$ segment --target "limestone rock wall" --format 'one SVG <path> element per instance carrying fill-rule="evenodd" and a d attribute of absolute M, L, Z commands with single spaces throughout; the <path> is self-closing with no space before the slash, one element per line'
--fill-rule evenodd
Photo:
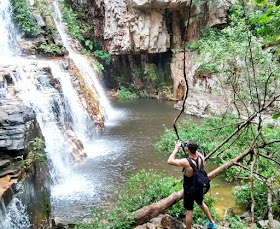
<path fill-rule="evenodd" d="M 228 1 L 220 0 L 214 4 L 210 3 L 199 5 L 193 5 L 190 9 L 188 0 L 97 0 L 72 0 L 72 6 L 79 5 L 89 13 L 89 21 L 100 33 L 94 32 L 97 36 L 101 36 L 104 42 L 104 49 L 112 55 L 112 66 L 107 72 L 105 77 L 112 87 L 117 87 L 116 78 L 123 78 L 126 84 L 135 86 L 135 82 L 141 80 L 136 84 L 145 85 L 144 79 L 146 77 L 143 74 L 135 80 L 135 70 L 144 69 L 155 61 L 151 62 L 151 55 L 160 54 L 162 56 L 166 55 L 170 61 L 170 67 L 163 68 L 165 75 L 170 74 L 169 77 L 173 79 L 173 91 L 174 97 L 180 101 L 183 97 L 185 88 L 183 76 L 183 57 L 181 45 L 185 37 L 186 29 L 186 23 L 189 13 L 192 18 L 187 35 L 188 41 L 196 41 L 201 35 L 201 30 L 206 26 L 222 28 L 227 24 L 227 15 L 229 7 L 237 1 L 233 0 Z M 190 88 L 194 93 L 186 111 L 201 116 L 205 116 L 223 112 L 225 109 L 216 109 L 215 101 L 219 101 L 219 107 L 227 107 L 226 102 L 221 96 L 215 96 L 213 92 L 217 83 L 214 76 L 205 74 L 197 71 L 198 66 L 195 63 L 196 53 L 187 53 L 186 60 L 186 71 Z M 211 101 L 205 100 L 203 96 L 211 93 Z M 202 105 L 200 100 L 204 100 L 206 104 Z M 138 57 L 142 61 L 135 61 Z M 181 107 L 179 102 L 176 107 Z M 170 53 L 173 54 L 170 60 Z"/>

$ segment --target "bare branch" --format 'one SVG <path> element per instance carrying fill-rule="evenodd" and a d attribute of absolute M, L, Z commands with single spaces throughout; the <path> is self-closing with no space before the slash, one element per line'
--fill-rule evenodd
<path fill-rule="evenodd" d="M 276 139 L 278 140 L 272 140 L 268 142 L 265 142 L 261 145 L 255 147 L 257 148 L 265 148 L 265 147 L 270 145 L 276 143 L 280 142 L 280 139 Z"/>
<path fill-rule="evenodd" d="M 262 154 L 259 153 L 259 155 L 274 162 L 279 165 L 280 165 L 280 162 L 276 160 L 269 156 Z"/>
<path fill-rule="evenodd" d="M 250 116 L 246 121 L 235 129 L 227 138 L 214 149 L 205 157 L 205 160 L 209 159 L 215 152 L 219 149 L 227 142 L 237 133 L 249 123 L 260 113 L 255 112 L 255 113 Z M 263 112 L 265 110 L 270 106 L 271 106 L 276 99 L 280 97 L 280 95 L 276 95 L 271 101 L 261 108 L 259 112 Z M 258 134 L 259 135 L 260 131 Z"/>
<path fill-rule="evenodd" d="M 225 148 L 217 154 L 214 158 L 215 158 L 221 154 L 226 150 L 229 148 L 230 148 L 231 145 L 234 144 L 235 141 L 238 140 L 239 136 L 245 131 L 248 126 L 248 125 L 244 128 L 246 129 L 244 129 L 238 133 L 238 134 L 234 140 Z"/>
<path fill-rule="evenodd" d="M 239 163 L 233 163 L 236 165 L 249 172 L 250 172 L 252 171 L 245 166 Z M 266 180 L 269 179 L 256 171 L 253 171 L 253 173 L 261 177 Z"/>
<path fill-rule="evenodd" d="M 245 121 L 239 121 L 239 122 L 231 124 L 229 124 L 215 128 L 209 129 L 204 130 L 206 131 L 219 130 L 220 129 L 231 126 L 235 125 L 239 125 L 243 123 Z"/>

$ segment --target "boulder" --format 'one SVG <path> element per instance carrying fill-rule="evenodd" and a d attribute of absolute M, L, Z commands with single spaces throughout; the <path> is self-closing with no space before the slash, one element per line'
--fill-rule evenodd
<path fill-rule="evenodd" d="M 262 220 L 258 222 L 257 226 L 264 229 L 266 228 L 270 228 L 269 225 L 269 220 Z M 278 229 L 279 227 L 280 229 L 280 222 L 276 220 L 274 220 L 274 228 Z"/>
<path fill-rule="evenodd" d="M 148 222 L 145 224 L 135 227 L 135 229 L 168 229 L 184 229 L 185 227 L 185 225 L 181 222 L 169 215 L 165 214 L 166 215 L 160 215 L 157 217 L 152 219 Z"/>

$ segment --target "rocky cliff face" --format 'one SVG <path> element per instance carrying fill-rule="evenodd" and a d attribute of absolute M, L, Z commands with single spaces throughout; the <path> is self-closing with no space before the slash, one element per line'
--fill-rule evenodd
<path fill-rule="evenodd" d="M 112 56 L 112 69 L 108 73 L 109 77 L 108 81 L 113 82 L 117 77 L 129 85 L 139 81 L 144 84 L 145 74 L 140 74 L 140 77 L 135 77 L 135 70 L 144 72 L 148 65 L 159 63 L 160 59 L 156 60 L 150 57 L 155 55 L 159 55 L 169 63 L 168 65 L 158 65 L 158 69 L 162 69 L 168 77 L 173 79 L 173 89 L 174 95 L 178 100 L 182 100 L 185 88 L 183 76 L 183 56 L 181 46 L 185 36 L 186 28 L 185 24 L 188 18 L 189 12 L 192 17 L 187 36 L 189 42 L 196 40 L 200 37 L 202 28 L 206 26 L 217 27 L 222 27 L 226 25 L 227 21 L 226 17 L 229 8 L 235 1 L 225 1 L 221 0 L 216 4 L 205 4 L 189 7 L 187 0 L 106 0 L 103 1 L 73 0 L 74 4 L 89 5 L 96 10 L 94 12 L 103 12 L 102 16 L 95 13 L 91 14 L 91 18 L 99 19 L 99 28 L 102 23 L 103 31 L 104 47 Z M 226 108 L 226 103 L 223 98 L 211 94 L 215 83 L 215 77 L 196 71 L 198 67 L 195 63 L 196 53 L 187 53 L 186 58 L 186 68 L 187 76 L 192 94 L 187 102 L 187 113 L 202 116 L 212 115 L 218 113 L 224 112 Z M 211 100 L 205 100 L 205 97 L 210 94 Z M 176 107 L 180 108 L 180 101 Z M 117 85 L 116 81 L 113 86 Z"/>
<path fill-rule="evenodd" d="M 41 132 L 37 122 L 35 116 L 34 112 L 29 107 L 25 106 L 22 100 L 17 96 L 11 76 L 11 70 L 9 65 L 0 69 L 0 129 L 0 147 L 1 151 L 0 153 L 0 157 L 4 157 L 6 155 L 16 155 L 19 153 L 23 153 L 24 149 L 27 145 L 30 140 L 37 136 L 41 136 Z"/>

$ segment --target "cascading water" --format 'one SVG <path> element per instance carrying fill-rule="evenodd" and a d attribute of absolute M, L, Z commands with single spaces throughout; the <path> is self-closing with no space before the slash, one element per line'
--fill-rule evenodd
<path fill-rule="evenodd" d="M 88 60 L 83 56 L 74 52 L 69 43 L 69 39 L 68 35 L 64 31 L 63 21 L 61 12 L 59 8 L 59 4 L 58 0 L 53 0 L 54 11 L 56 15 L 56 19 L 55 21 L 57 29 L 61 37 L 65 47 L 69 53 L 69 56 L 74 62 L 89 86 L 90 86 L 91 90 L 97 94 L 99 99 L 100 104 L 103 109 L 104 115 L 109 119 L 114 117 L 114 112 L 106 95 L 99 81 L 96 73 L 91 66 Z"/>
<path fill-rule="evenodd" d="M 16 197 L 14 197 L 7 207 L 7 209 L 5 205 L 2 197 L 0 197 L 0 229 L 26 229 L 31 227 L 30 220 L 26 210 L 26 208 L 22 203 L 20 199 Z"/>
<path fill-rule="evenodd" d="M 14 57 L 18 54 L 11 48 L 17 46 L 12 44 L 16 37 L 7 31 L 15 31 L 11 21 L 11 16 L 9 0 L 1 0 L 0 5 L 0 18 L 4 23 L 1 22 L 0 27 L 1 36 L 0 43 L 0 58 L 3 57 L 3 61 L 9 57 L 13 57 L 12 65 L 16 66 L 16 70 L 11 73 L 18 94 L 25 104 L 33 109 L 45 140 L 46 149 L 52 181 L 51 192 L 51 198 L 54 215 L 61 212 L 65 205 L 73 206 L 73 209 L 80 204 L 87 207 L 87 215 L 90 211 L 90 207 L 87 202 L 95 203 L 101 201 L 94 191 L 100 185 L 96 177 L 93 180 L 91 175 L 80 174 L 81 166 L 74 164 L 70 156 L 69 143 L 69 136 L 67 131 L 72 133 L 75 139 L 81 140 L 85 152 L 92 158 L 109 152 L 107 148 L 105 150 L 93 141 L 94 127 L 91 119 L 81 104 L 78 94 L 72 84 L 72 80 L 71 75 L 60 66 L 58 62 L 50 61 L 27 60 Z M 58 6 L 58 2 L 54 0 L 54 7 L 56 12 L 57 18 L 56 22 L 58 30 L 69 53 L 69 56 L 74 62 L 90 88 L 97 95 L 100 104 L 103 109 L 103 113 L 106 117 L 111 118 L 114 112 L 105 93 L 98 80 L 97 75 L 86 58 L 79 54 L 75 53 L 69 44 L 67 35 L 62 28 L 62 18 Z M 17 197 L 14 197 L 12 215 L 8 215 L 10 210 L 4 211 L 0 211 L 0 218 L 4 218 L 1 223 L 7 225 L 4 229 L 16 228 L 29 228 L 29 223 L 28 216 L 20 210 L 24 208 Z M 55 89 L 51 83 L 48 74 L 44 74 L 40 69 L 49 69 L 54 79 L 60 82 L 61 90 Z M 17 221 L 19 214 L 25 217 L 21 221 Z M 21 222 L 24 222 L 25 227 L 21 227 Z M 6 62 L 10 65 L 11 61 Z"/>
<path fill-rule="evenodd" d="M 14 53 L 18 53 L 19 51 L 18 46 L 16 41 L 17 37 L 16 29 L 15 28 L 12 22 L 11 15 L 11 9 L 9 0 L 1 0 L 0 3 L 0 32 L 1 36 L 0 43 L 0 59 L 5 59 L 14 55 Z"/>
<path fill-rule="evenodd" d="M 77 92 L 73 86 L 71 80 L 71 78 L 68 72 L 62 69 L 61 65 L 51 62 L 53 63 L 49 63 L 51 67 L 52 74 L 54 78 L 59 80 L 61 85 L 64 98 L 65 104 L 66 119 L 69 118 L 71 123 L 73 123 L 73 128 L 78 138 L 84 143 L 88 142 L 92 136 L 94 128 L 90 119 L 86 111 L 82 108 L 80 100 Z"/>
<path fill-rule="evenodd" d="M 14 76 L 14 80 L 16 87 L 19 91 L 19 94 L 23 101 L 35 111 L 37 120 L 39 122 L 41 130 L 45 139 L 46 151 L 50 160 L 50 166 L 53 167 L 51 175 L 53 181 L 57 181 L 70 175 L 69 155 L 67 148 L 67 139 L 63 131 L 64 116 L 64 112 L 60 94 L 51 85 L 47 75 L 42 75 L 38 77 L 34 77 L 34 66 L 27 64 L 24 66 L 20 66 L 17 73 Z"/>

